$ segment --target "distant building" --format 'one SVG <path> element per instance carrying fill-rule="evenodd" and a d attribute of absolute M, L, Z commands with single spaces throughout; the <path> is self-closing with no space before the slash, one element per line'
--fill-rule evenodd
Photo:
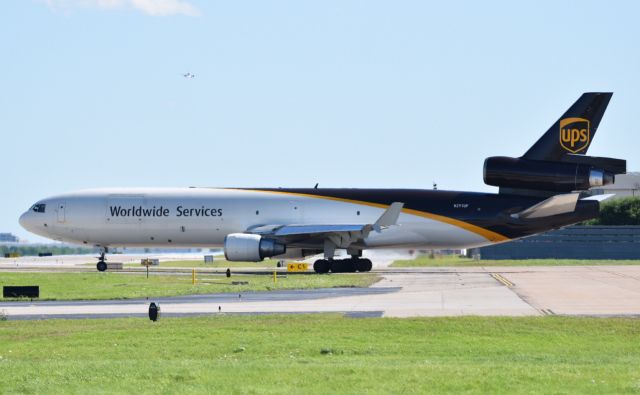
<path fill-rule="evenodd" d="M 614 198 L 629 197 L 640 197 L 640 172 L 630 172 L 626 174 L 616 176 L 614 184 L 601 187 L 593 188 L 591 190 L 592 195 L 609 194 L 616 194 Z"/>
<path fill-rule="evenodd" d="M 0 243 L 17 243 L 19 242 L 19 238 L 16 236 L 10 233 L 0 233 Z"/>
<path fill-rule="evenodd" d="M 640 226 L 571 226 L 561 229 L 552 231 L 513 241 L 479 248 L 481 259 L 501 260 L 506 259 L 626 259 L 633 260 L 640 259 Z"/>

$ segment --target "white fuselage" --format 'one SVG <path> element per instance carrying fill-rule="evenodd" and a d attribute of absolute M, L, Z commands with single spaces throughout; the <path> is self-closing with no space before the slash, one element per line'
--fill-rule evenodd
<path fill-rule="evenodd" d="M 258 226 L 271 225 L 373 224 L 386 209 L 368 204 L 301 194 L 281 193 L 274 191 L 204 188 L 128 188 L 88 190 L 56 196 L 39 201 L 44 207 L 40 212 L 30 209 L 20 217 L 20 224 L 29 231 L 54 240 L 105 247 L 148 246 L 199 247 L 222 247 L 226 234 L 247 232 Z M 365 248 L 421 247 L 426 248 L 465 248 L 490 244 L 489 240 L 481 235 L 451 224 L 403 211 L 398 220 L 398 224 L 378 232 L 371 232 L 364 241 Z"/>

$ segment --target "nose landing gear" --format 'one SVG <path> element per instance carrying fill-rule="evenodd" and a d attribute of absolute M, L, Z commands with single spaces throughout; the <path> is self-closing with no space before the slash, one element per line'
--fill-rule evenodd
<path fill-rule="evenodd" d="M 99 258 L 98 257 L 98 262 L 96 266 L 98 271 L 103 272 L 107 270 L 107 267 L 105 254 L 106 254 L 108 250 L 105 246 L 105 248 L 103 248 Z"/>

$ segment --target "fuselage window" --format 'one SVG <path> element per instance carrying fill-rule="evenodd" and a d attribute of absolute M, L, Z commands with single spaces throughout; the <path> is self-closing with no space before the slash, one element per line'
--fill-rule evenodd
<path fill-rule="evenodd" d="M 36 204 L 32 206 L 32 211 L 39 213 L 44 213 L 45 211 L 46 205 L 44 204 Z"/>

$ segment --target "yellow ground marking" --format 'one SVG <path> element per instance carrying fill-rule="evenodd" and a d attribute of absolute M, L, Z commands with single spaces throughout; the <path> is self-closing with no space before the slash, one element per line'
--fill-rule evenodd
<path fill-rule="evenodd" d="M 516 284 L 514 284 L 501 275 L 497 273 L 492 273 L 491 276 L 498 281 L 504 285 L 508 287 L 512 287 Z"/>

